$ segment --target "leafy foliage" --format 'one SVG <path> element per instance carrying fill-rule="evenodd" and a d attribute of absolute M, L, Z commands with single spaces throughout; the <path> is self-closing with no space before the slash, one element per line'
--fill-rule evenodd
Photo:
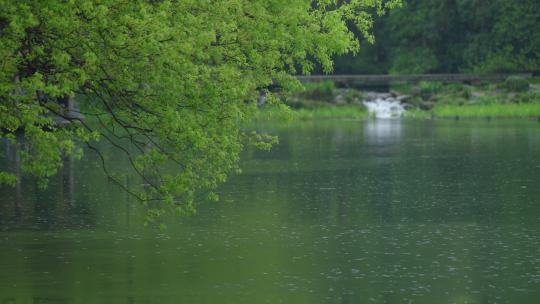
<path fill-rule="evenodd" d="M 538 14 L 539 0 L 496 0 L 490 1 L 468 0 L 445 1 L 417 0 L 407 0 L 401 8 L 392 11 L 386 16 L 381 17 L 374 25 L 374 33 L 377 39 L 374 45 L 366 44 L 357 57 L 345 56 L 337 59 L 336 71 L 340 73 L 393 73 L 397 74 L 475 72 L 499 72 L 536 71 L 540 70 L 540 14 Z"/>
<path fill-rule="evenodd" d="M 25 146 L 21 153 L 23 170 L 38 177 L 43 186 L 62 164 L 62 157 L 66 155 L 81 156 L 81 144 L 86 145 L 100 155 L 106 172 L 110 179 L 123 187 L 121 172 L 110 172 L 105 153 L 96 147 L 96 141 L 101 140 L 130 160 L 131 169 L 140 176 L 142 187 L 125 189 L 143 201 L 160 201 L 149 213 L 150 218 L 162 215 L 165 205 L 180 213 L 194 212 L 193 203 L 198 194 L 215 188 L 234 169 L 244 140 L 251 136 L 241 133 L 240 123 L 253 112 L 258 91 L 276 82 L 285 89 L 299 85 L 291 75 L 297 73 L 310 73 L 317 61 L 327 73 L 333 69 L 332 56 L 357 51 L 359 44 L 346 25 L 355 23 L 359 33 L 372 41 L 370 9 L 380 13 L 399 4 L 400 0 L 353 0 L 344 2 L 332 0 L 302 1 L 269 0 L 185 1 L 126 1 L 110 0 L 22 1 L 0 0 L 0 135 L 14 141 L 16 133 L 25 134 Z M 67 99 L 78 98 L 86 119 L 70 115 L 65 106 Z M 14 175 L 3 171 L 0 181 L 13 185 Z M 60 128 L 54 120 L 59 117 L 70 122 L 67 127 Z M 259 145 L 265 148 L 272 143 L 271 139 Z M 214 192 L 207 196 L 214 199 Z"/>

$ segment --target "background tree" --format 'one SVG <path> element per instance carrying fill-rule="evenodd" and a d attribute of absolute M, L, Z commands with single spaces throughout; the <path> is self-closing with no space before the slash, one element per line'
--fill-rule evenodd
<path fill-rule="evenodd" d="M 373 31 L 378 40 L 372 45 L 366 43 L 357 56 L 346 55 L 336 58 L 336 73 L 395 73 L 400 74 L 423 73 L 490 72 L 521 72 L 525 71 L 536 72 L 540 70 L 540 15 L 538 11 L 540 0 L 496 0 L 492 1 L 478 0 L 406 0 L 403 6 L 378 19 Z"/>
<path fill-rule="evenodd" d="M 23 135 L 26 141 L 20 153 L 23 170 L 36 176 L 43 187 L 60 166 L 64 155 L 82 155 L 81 143 L 101 156 L 103 168 L 112 181 L 123 187 L 122 176 L 109 170 L 106 157 L 95 143 L 100 140 L 128 158 L 132 169 L 140 176 L 143 187 L 125 189 L 142 201 L 162 201 L 149 213 L 156 217 L 168 206 L 180 213 L 193 211 L 195 194 L 213 189 L 235 168 L 245 135 L 240 131 L 240 124 L 254 110 L 257 91 L 277 81 L 286 89 L 297 84 L 291 74 L 309 73 L 317 61 L 327 73 L 332 70 L 332 56 L 358 50 L 358 42 L 347 26 L 347 22 L 354 23 L 359 33 L 371 39 L 372 16 L 366 12 L 369 8 L 380 13 L 399 4 L 398 0 L 356 0 L 348 1 L 322 0 L 287 1 L 283 0 L 171 1 L 72 0 L 68 1 L 22 1 L 0 0 L 0 136 L 14 141 L 17 134 Z M 85 119 L 69 114 L 64 107 L 65 101 L 75 96 L 79 100 Z M 0 181 L 13 184 L 17 177 L 9 172 L 1 172 Z M 55 123 L 55 116 L 72 123 L 62 128 Z M 261 136 L 254 136 L 262 147 L 269 145 Z"/>

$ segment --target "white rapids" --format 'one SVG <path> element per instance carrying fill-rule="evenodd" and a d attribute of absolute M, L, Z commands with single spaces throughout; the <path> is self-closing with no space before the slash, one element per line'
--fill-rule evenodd
<path fill-rule="evenodd" d="M 401 104 L 402 96 L 395 97 L 389 93 L 381 93 L 369 92 L 363 102 L 367 109 L 369 113 L 377 118 L 399 118 L 405 110 L 404 106 Z"/>

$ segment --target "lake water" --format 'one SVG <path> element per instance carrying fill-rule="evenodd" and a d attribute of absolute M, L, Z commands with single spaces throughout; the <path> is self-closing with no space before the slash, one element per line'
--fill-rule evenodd
<path fill-rule="evenodd" d="M 9 188 L 0 189 L 0 303 L 387 303 L 540 303 L 540 123 L 531 121 L 383 121 L 330 121 L 297 123 L 287 126 L 259 125 L 258 130 L 280 135 L 280 144 L 270 152 L 246 151 L 242 159 L 243 174 L 234 176 L 220 189 L 221 202 L 201 204 L 195 216 L 169 220 L 166 231 L 142 227 L 143 208 L 118 188 L 106 181 L 94 156 L 67 165 L 46 191 L 39 191 L 32 183 L 24 182 L 19 192 Z"/>

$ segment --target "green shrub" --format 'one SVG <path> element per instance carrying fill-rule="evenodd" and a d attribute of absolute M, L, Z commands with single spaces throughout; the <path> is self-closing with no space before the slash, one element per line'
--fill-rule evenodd
<path fill-rule="evenodd" d="M 293 109 L 311 109 L 320 107 L 328 104 L 317 100 L 300 98 L 287 98 L 283 100 L 283 103 Z"/>
<path fill-rule="evenodd" d="M 393 91 L 400 93 L 398 94 L 414 95 L 415 87 L 414 85 L 407 83 L 401 83 L 393 82 L 395 83 L 390 83 L 390 90 Z"/>
<path fill-rule="evenodd" d="M 421 97 L 426 100 L 430 98 L 435 94 L 439 93 L 442 89 L 444 85 L 440 82 L 432 81 L 422 81 L 419 83 L 420 93 Z"/>
<path fill-rule="evenodd" d="M 360 91 L 352 89 L 348 90 L 347 90 L 345 94 L 345 99 L 347 103 L 351 103 L 357 101 L 362 101 L 364 97 L 364 94 Z"/>
<path fill-rule="evenodd" d="M 530 92 L 526 92 L 522 93 L 519 93 L 514 97 L 513 102 L 518 103 L 540 103 L 540 93 Z"/>
<path fill-rule="evenodd" d="M 444 85 L 442 89 L 446 92 L 459 92 L 465 89 L 466 87 L 464 84 L 460 83 L 448 83 Z"/>
<path fill-rule="evenodd" d="M 508 91 L 513 92 L 524 92 L 529 90 L 529 84 L 528 80 L 520 76 L 510 76 L 504 81 L 504 86 Z"/>
<path fill-rule="evenodd" d="M 529 82 L 532 84 L 538 84 L 536 85 L 540 84 L 540 77 L 532 77 Z"/>
<path fill-rule="evenodd" d="M 429 91 L 435 93 L 441 91 L 444 86 L 443 83 L 436 81 L 420 81 L 419 84 L 420 89 L 424 91 Z"/>
<path fill-rule="evenodd" d="M 326 80 L 327 81 L 322 81 L 314 83 L 304 83 L 305 91 L 300 94 L 302 97 L 309 99 L 321 100 L 325 100 L 329 101 L 333 99 L 334 95 L 335 86 L 334 82 Z"/>

